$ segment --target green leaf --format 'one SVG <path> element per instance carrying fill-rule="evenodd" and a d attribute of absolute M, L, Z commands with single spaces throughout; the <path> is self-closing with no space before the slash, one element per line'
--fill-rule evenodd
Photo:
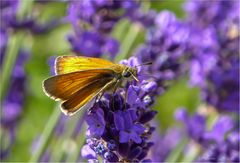
<path fill-rule="evenodd" d="M 47 123 L 45 128 L 44 129 L 39 141 L 40 141 L 40 145 L 37 150 L 31 158 L 29 162 L 38 162 L 39 160 L 39 159 L 44 152 L 44 151 L 48 145 L 48 143 L 50 140 L 51 136 L 53 133 L 53 131 L 56 125 L 61 114 L 61 111 L 59 110 L 59 106 L 57 106 L 49 119 Z"/>
<path fill-rule="evenodd" d="M 151 1 L 151 9 L 158 11 L 169 10 L 175 13 L 177 17 L 182 18 L 186 17 L 185 16 L 185 11 L 184 13 L 183 7 L 182 7 L 185 1 L 186 0 L 176 0 L 172 1 L 166 0 L 162 0 L 160 1 Z"/>
<path fill-rule="evenodd" d="M 1 78 L 1 93 L 0 91 L 1 97 L 1 102 L 2 102 L 6 94 L 7 90 L 9 86 L 11 76 L 13 68 L 15 64 L 18 54 L 21 44 L 22 40 L 23 41 L 25 33 L 19 32 L 16 34 L 11 36 L 9 41 L 5 57 L 4 56 L 3 67 Z"/>
<path fill-rule="evenodd" d="M 200 102 L 199 91 L 197 88 L 190 88 L 187 83 L 187 79 L 183 79 L 178 81 L 174 84 L 162 95 L 158 98 L 154 107 L 154 110 L 157 110 L 158 112 L 156 119 L 158 121 L 159 121 L 163 130 L 177 122 L 174 119 L 174 113 L 176 109 L 180 107 L 184 107 L 189 111 L 191 112 L 195 110 L 199 103 Z"/>
<path fill-rule="evenodd" d="M 133 46 L 136 39 L 142 30 L 141 31 L 141 26 L 140 26 L 137 24 L 132 24 L 126 34 L 121 44 L 120 52 L 118 54 L 115 59 L 116 62 L 118 62 L 123 59 L 127 59 L 131 54 L 131 50 Z"/>

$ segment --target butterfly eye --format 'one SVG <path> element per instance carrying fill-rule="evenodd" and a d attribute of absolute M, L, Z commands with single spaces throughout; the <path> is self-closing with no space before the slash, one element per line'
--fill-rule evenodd
<path fill-rule="evenodd" d="M 123 77 L 127 78 L 131 76 L 131 73 L 128 71 L 124 71 L 123 73 Z"/>

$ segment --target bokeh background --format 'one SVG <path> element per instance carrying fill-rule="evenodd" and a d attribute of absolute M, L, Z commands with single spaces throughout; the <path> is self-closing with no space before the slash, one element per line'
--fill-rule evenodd
<path fill-rule="evenodd" d="M 0 0 L 1 16 L 1 122 L 0 132 L 1 140 L 1 161 L 43 161 L 70 162 L 83 161 L 89 159 L 82 150 L 85 143 L 86 131 L 88 127 L 84 121 L 84 111 L 72 117 L 67 117 L 61 113 L 58 103 L 53 101 L 46 96 L 42 89 L 42 81 L 53 74 L 53 66 L 54 58 L 60 55 L 66 55 L 73 54 L 94 57 L 101 57 L 116 62 L 136 55 L 141 63 L 148 60 L 153 61 L 153 68 L 147 72 L 156 77 L 159 91 L 155 97 L 151 108 L 159 113 L 150 121 L 156 127 L 152 137 L 154 144 L 150 149 L 146 158 L 156 162 L 179 161 L 190 162 L 198 160 L 205 161 L 239 162 L 239 34 L 239 0 L 220 0 L 188 1 L 180 0 L 166 1 L 162 0 L 146 1 L 84 0 L 80 1 L 49 0 Z"/>

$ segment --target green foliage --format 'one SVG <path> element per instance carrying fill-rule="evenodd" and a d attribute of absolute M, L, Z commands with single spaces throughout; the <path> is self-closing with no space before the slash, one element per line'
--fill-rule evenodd
<path fill-rule="evenodd" d="M 182 79 L 173 84 L 169 90 L 163 94 L 163 95 L 158 98 L 156 104 L 154 105 L 154 109 L 158 111 L 157 118 L 160 124 L 161 128 L 161 129 L 165 129 L 170 126 L 176 123 L 174 119 L 174 113 L 177 108 L 181 107 L 185 107 L 188 111 L 193 112 L 196 108 L 200 101 L 199 92 L 200 91 L 196 88 L 189 88 L 189 87 L 186 80 Z"/>
<path fill-rule="evenodd" d="M 177 17 L 182 18 L 186 15 L 185 14 L 183 10 L 183 2 L 184 4 L 185 0 L 155 0 L 157 1 L 152 1 L 151 5 L 151 9 L 153 9 L 157 11 L 168 10 L 169 10 L 175 13 Z"/>

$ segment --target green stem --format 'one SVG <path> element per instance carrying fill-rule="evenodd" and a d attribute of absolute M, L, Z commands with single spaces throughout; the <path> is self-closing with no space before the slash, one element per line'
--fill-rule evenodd
<path fill-rule="evenodd" d="M 72 155 L 72 156 L 68 158 L 67 162 L 78 162 L 79 155 L 84 144 L 85 140 L 84 138 L 86 137 L 86 128 L 84 124 L 81 129 L 81 133 L 78 137 L 76 141 L 77 145 L 77 147 L 78 147 Z"/>
<path fill-rule="evenodd" d="M 186 137 L 181 140 L 181 141 L 176 147 L 170 154 L 166 160 L 166 162 L 178 162 L 178 160 L 181 154 L 184 150 L 185 147 L 188 142 L 188 138 Z"/>
<path fill-rule="evenodd" d="M 184 155 L 182 160 L 180 161 L 185 162 L 193 162 L 199 154 L 201 150 L 199 145 L 198 145 L 193 142 L 191 142 L 189 146 L 188 144 L 188 150 L 185 152 L 188 152 Z"/>
<path fill-rule="evenodd" d="M 77 144 L 77 148 L 74 151 L 69 157 L 68 155 L 67 162 L 77 162 L 79 157 L 79 155 L 84 144 L 85 140 L 84 138 L 86 137 L 86 129 L 83 121 L 83 125 L 82 123 L 80 130 L 80 134 L 75 138 L 75 143 Z M 85 118 L 86 112 L 85 110 L 84 113 L 81 114 L 81 117 L 79 117 L 79 119 L 82 118 L 81 119 Z"/>
<path fill-rule="evenodd" d="M 5 96 L 10 82 L 10 78 L 12 73 L 13 68 L 15 64 L 18 53 L 23 41 L 26 34 L 25 32 L 20 32 L 22 31 L 18 32 L 14 35 L 10 37 L 10 38 L 6 52 L 5 58 L 3 64 L 3 68 L 1 76 L 1 88 L 2 88 L 0 92 L 0 101 L 2 102 Z M 17 15 L 18 19 L 23 19 L 27 14 L 28 16 L 30 12 L 31 14 L 32 7 L 34 0 L 22 0 L 19 7 Z"/>
<path fill-rule="evenodd" d="M 44 152 L 47 146 L 52 134 L 53 134 L 53 131 L 58 121 L 61 114 L 61 112 L 59 108 L 59 106 L 57 106 L 54 110 L 46 125 L 46 127 L 44 129 L 40 139 L 40 145 L 37 150 L 35 154 L 32 157 L 29 162 L 38 162 L 39 160 L 39 159 Z"/>
<path fill-rule="evenodd" d="M 64 148 L 64 144 L 66 144 L 66 143 L 74 141 L 74 143 L 77 143 L 73 140 L 72 140 L 71 136 L 73 132 L 74 132 L 78 122 L 81 117 L 82 119 L 82 115 L 84 111 L 85 110 L 82 110 L 76 114 L 72 117 L 66 121 L 65 125 L 67 126 L 66 130 L 59 140 L 60 140 L 59 143 L 61 143 L 61 148 L 55 151 L 56 152 L 55 156 L 57 157 L 52 160 L 53 161 L 55 161 L 60 162 L 62 158 L 62 156 L 66 156 L 69 155 L 68 151 L 75 150 L 73 149 L 68 149 Z"/>
<path fill-rule="evenodd" d="M 133 45 L 136 38 L 139 34 L 141 30 L 141 27 L 139 25 L 135 24 L 133 24 L 128 31 L 125 38 L 124 39 L 122 43 L 120 54 L 116 57 L 115 61 L 118 62 L 123 59 L 126 59 L 128 56 L 130 52 L 130 50 L 132 46 Z"/>
<path fill-rule="evenodd" d="M 17 33 L 11 37 L 10 38 L 7 49 L 6 54 L 4 58 L 3 67 L 1 78 L 1 102 L 2 102 L 6 94 L 6 92 L 8 88 L 10 81 L 11 76 L 13 68 L 15 64 L 19 49 L 20 49 L 21 43 L 23 41 L 25 33 L 20 32 L 18 33 Z"/>
<path fill-rule="evenodd" d="M 34 0 L 22 0 L 20 1 L 21 3 L 20 2 L 19 7 L 17 15 L 18 20 L 20 20 L 20 21 L 25 17 L 29 16 L 30 12 L 31 14 L 33 3 L 34 5 Z"/>
<path fill-rule="evenodd" d="M 121 41 L 125 38 L 124 37 L 123 33 L 129 28 L 130 24 L 129 20 L 128 19 L 124 19 L 122 20 L 115 26 L 113 31 L 112 31 L 111 35 L 115 38 L 120 42 L 123 42 Z"/>

